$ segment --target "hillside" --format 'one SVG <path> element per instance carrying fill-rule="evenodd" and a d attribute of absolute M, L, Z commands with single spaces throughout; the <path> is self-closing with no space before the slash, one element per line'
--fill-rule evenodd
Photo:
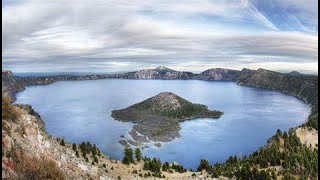
<path fill-rule="evenodd" d="M 168 92 L 163 92 L 159 94 L 146 100 L 136 104 L 124 109 L 112 111 L 112 117 L 118 120 L 128 122 L 135 122 L 133 129 L 137 131 L 141 134 L 145 136 L 150 140 L 155 141 L 169 141 L 179 136 L 179 132 L 180 128 L 179 122 L 189 119 L 200 118 L 219 118 L 223 113 L 219 111 L 214 111 L 208 110 L 208 107 L 204 105 L 192 103 L 172 93 Z"/>

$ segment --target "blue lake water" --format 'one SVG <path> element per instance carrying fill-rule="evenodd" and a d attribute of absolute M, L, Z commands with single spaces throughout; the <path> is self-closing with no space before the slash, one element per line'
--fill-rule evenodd
<path fill-rule="evenodd" d="M 143 154 L 150 157 L 158 157 L 163 161 L 176 161 L 188 168 L 196 168 L 201 158 L 207 158 L 211 163 L 224 161 L 231 155 L 246 155 L 264 145 L 269 137 L 273 135 L 278 127 L 283 131 L 300 124 L 307 119 L 310 107 L 296 98 L 273 91 L 255 88 L 240 86 L 233 82 L 217 82 L 190 80 L 123 80 L 114 79 L 110 80 L 74 81 L 64 81 L 44 86 L 29 86 L 25 91 L 18 93 L 16 103 L 24 103 L 31 104 L 36 111 L 41 115 L 46 125 L 47 132 L 55 136 L 64 137 L 69 142 L 92 141 L 108 155 L 118 159 L 122 158 L 123 146 L 118 143 L 121 135 L 125 135 L 134 124 L 115 121 L 110 115 L 112 110 L 124 108 L 164 91 L 170 91 L 192 102 L 204 104 L 213 109 L 223 111 L 224 115 L 219 119 L 197 119 L 181 123 L 181 137 L 168 143 L 162 143 L 161 148 L 151 147 L 143 150 Z"/>

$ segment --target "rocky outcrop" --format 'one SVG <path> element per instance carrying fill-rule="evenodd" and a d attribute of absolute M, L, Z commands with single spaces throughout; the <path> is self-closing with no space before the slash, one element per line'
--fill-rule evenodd
<path fill-rule="evenodd" d="M 2 74 L 2 94 L 6 96 L 8 96 L 13 100 L 14 100 L 14 96 L 13 94 L 20 91 L 23 91 L 25 88 L 24 84 L 19 81 L 19 78 L 15 77 L 11 71 L 4 71 L 3 69 Z"/>
<path fill-rule="evenodd" d="M 131 122 L 135 122 L 133 129 L 141 134 L 149 139 L 153 141 L 170 141 L 178 137 L 180 137 L 179 133 L 180 127 L 179 122 L 190 119 L 201 118 L 219 118 L 223 113 L 219 111 L 213 110 L 208 110 L 208 107 L 204 105 L 196 104 L 190 102 L 170 92 L 163 92 L 146 100 L 136 104 L 124 109 L 112 111 L 112 117 L 120 121 Z M 132 137 L 137 141 L 141 142 L 139 137 L 137 133 L 131 133 Z"/>

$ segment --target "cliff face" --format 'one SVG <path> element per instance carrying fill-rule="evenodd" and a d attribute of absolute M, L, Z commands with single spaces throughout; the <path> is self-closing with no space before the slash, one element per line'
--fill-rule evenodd
<path fill-rule="evenodd" d="M 20 91 L 23 91 L 25 88 L 24 84 L 21 83 L 18 78 L 13 75 L 11 71 L 2 71 L 2 94 L 3 94 L 10 97 L 13 101 L 14 99 L 14 98 L 13 94 Z"/>

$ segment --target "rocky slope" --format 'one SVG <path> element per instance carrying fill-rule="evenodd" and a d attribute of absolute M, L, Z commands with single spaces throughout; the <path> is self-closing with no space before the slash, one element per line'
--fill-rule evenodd
<path fill-rule="evenodd" d="M 92 165 L 81 158 L 77 158 L 74 151 L 66 147 L 60 145 L 56 138 L 53 137 L 46 133 L 43 121 L 37 113 L 36 114 L 30 105 L 18 105 L 13 107 L 17 114 L 20 114 L 15 119 L 2 118 L 2 177 L 10 177 L 14 179 L 25 178 L 29 175 L 22 171 L 31 171 L 35 176 L 37 167 L 34 169 L 25 166 L 30 166 L 34 163 L 41 162 L 41 158 L 46 158 L 48 162 L 52 162 L 52 168 L 55 167 L 60 177 L 64 177 L 65 179 L 76 178 L 85 179 L 89 178 L 98 179 L 106 179 L 108 176 L 104 170 Z M 19 169 L 21 165 L 25 169 Z"/>
<path fill-rule="evenodd" d="M 219 118 L 223 113 L 219 111 L 212 110 L 208 110 L 208 107 L 204 105 L 196 104 L 190 102 L 172 93 L 168 92 L 162 92 L 157 95 L 150 98 L 146 100 L 136 104 L 124 109 L 112 111 L 112 117 L 118 120 L 128 122 L 134 122 L 136 123 L 133 128 L 135 130 L 149 139 L 153 141 L 169 141 L 174 139 L 179 136 L 179 132 L 180 128 L 179 122 L 189 119 L 200 118 Z M 137 140 L 136 136 L 132 137 Z"/>
<path fill-rule="evenodd" d="M 24 84 L 19 81 L 19 80 L 20 79 L 13 75 L 11 71 L 2 71 L 2 94 L 6 96 L 9 96 L 13 101 L 14 99 L 14 93 L 21 91 L 23 91 L 25 88 Z"/>

